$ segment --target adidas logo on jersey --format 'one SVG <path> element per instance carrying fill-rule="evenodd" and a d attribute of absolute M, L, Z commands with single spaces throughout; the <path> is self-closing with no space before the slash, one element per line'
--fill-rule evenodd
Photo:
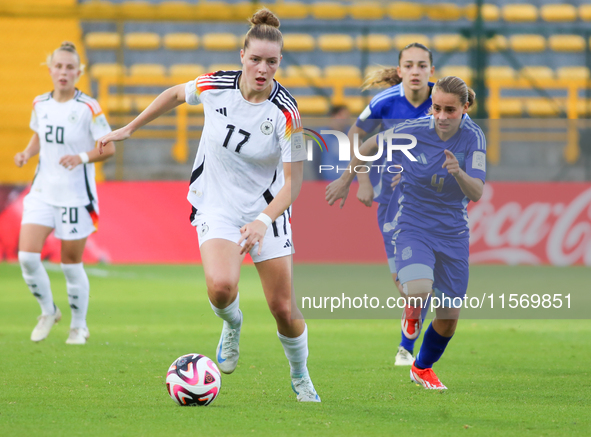
<path fill-rule="evenodd" d="M 289 239 L 288 239 L 283 247 L 286 248 L 292 247 L 292 244 Z"/>
<path fill-rule="evenodd" d="M 216 109 L 216 113 L 217 112 L 225 116 L 227 116 L 227 108 L 225 107 L 221 108 Z"/>
<path fill-rule="evenodd" d="M 78 232 L 76 228 L 74 228 L 68 233 L 73 234 L 77 234 Z"/>

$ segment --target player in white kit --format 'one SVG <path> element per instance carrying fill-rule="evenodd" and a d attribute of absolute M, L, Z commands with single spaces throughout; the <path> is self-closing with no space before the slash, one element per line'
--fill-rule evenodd
<path fill-rule="evenodd" d="M 299 401 L 320 402 L 307 370 L 307 328 L 302 316 L 292 302 L 292 276 L 291 265 L 293 249 L 290 223 L 291 213 L 290 206 L 299 193 L 303 177 L 303 162 L 306 158 L 300 118 L 295 99 L 273 77 L 280 63 L 283 42 L 278 19 L 269 10 L 263 9 L 254 14 L 241 53 L 242 71 L 220 71 L 203 75 L 192 81 L 166 90 L 141 114 L 129 124 L 99 140 L 99 144 L 126 139 L 137 129 L 184 102 L 204 105 L 205 123 L 192 173 L 188 199 L 192 206 L 191 223 L 196 226 L 210 304 L 215 313 L 224 320 L 222 333 L 216 355 L 221 371 L 231 374 L 236 368 L 239 356 L 239 341 L 242 324 L 242 313 L 239 308 L 238 284 L 241 264 L 246 253 L 250 253 L 258 271 L 269 307 L 277 323 L 278 335 L 290 364 L 292 387 Z"/>
<path fill-rule="evenodd" d="M 94 162 L 103 161 L 115 153 L 114 143 L 107 144 L 101 152 L 95 148 L 96 140 L 111 131 L 98 102 L 75 88 L 76 83 L 82 72 L 79 56 L 73 44 L 65 42 L 48 57 L 47 63 L 54 87 L 53 91 L 34 98 L 30 127 L 35 132 L 25 150 L 16 154 L 14 158 L 15 164 L 21 168 L 32 157 L 39 153 L 39 162 L 30 193 L 25 197 L 19 242 L 19 260 L 25 282 L 40 304 L 42 313 L 31 335 L 31 341 L 41 341 L 47 337 L 53 325 L 61 319 L 61 312 L 54 303 L 48 275 L 41 261 L 41 252 L 46 239 L 54 229 L 56 238 L 61 239 L 61 266 L 66 278 L 68 298 L 72 313 L 71 329 L 66 344 L 85 344 L 89 334 L 86 322 L 89 296 L 89 282 L 82 263 L 82 257 L 87 237 L 98 228 L 98 210 Z"/>

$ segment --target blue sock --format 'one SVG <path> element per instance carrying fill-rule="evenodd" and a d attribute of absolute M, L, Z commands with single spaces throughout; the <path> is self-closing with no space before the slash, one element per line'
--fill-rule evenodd
<path fill-rule="evenodd" d="M 414 345 L 416 341 L 420 335 L 420 331 L 416 339 L 412 340 L 408 339 L 401 330 L 401 339 L 400 346 L 404 347 L 408 351 L 413 355 Z M 426 303 L 423 307 L 421 311 L 421 317 L 423 323 L 425 319 L 429 308 L 431 298 L 430 294 Z"/>
<path fill-rule="evenodd" d="M 444 337 L 437 333 L 433 327 L 432 323 L 431 323 L 425 333 L 421 348 L 415 362 L 415 366 L 421 369 L 431 368 L 435 362 L 439 360 L 452 337 Z"/>

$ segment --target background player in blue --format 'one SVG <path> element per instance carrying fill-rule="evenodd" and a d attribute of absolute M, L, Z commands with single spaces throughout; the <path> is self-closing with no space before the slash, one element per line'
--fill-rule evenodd
<path fill-rule="evenodd" d="M 390 132 L 414 135 L 418 144 L 410 151 L 417 161 L 413 162 L 404 155 L 401 159 L 404 169 L 400 184 L 401 190 L 396 215 L 392 224 L 394 228 L 395 263 L 405 296 L 417 298 L 414 304 L 410 298 L 408 302 L 420 312 L 420 301 L 424 302 L 433 292 L 440 298 L 447 297 L 444 308 L 437 309 L 435 318 L 425 333 L 421 349 L 410 371 L 411 379 L 429 389 L 446 389 L 432 370 L 433 364 L 439 360 L 455 331 L 463 297 L 466 293 L 469 274 L 469 234 L 467 208 L 469 201 L 478 201 L 482 195 L 486 171 L 486 144 L 483 132 L 468 116 L 467 112 L 474 102 L 475 94 L 460 78 L 449 76 L 438 81 L 434 87 L 432 97 L 433 102 L 431 116 L 422 119 L 406 121 L 394 127 Z M 363 144 L 360 152 L 367 156 L 377 149 L 376 135 Z M 347 196 L 347 188 L 327 199 L 330 203 Z M 362 163 L 355 157 L 349 165 L 355 166 Z M 355 174 L 346 173 L 349 185 Z"/>
<path fill-rule="evenodd" d="M 428 79 L 434 74 L 432 54 L 428 48 L 419 43 L 411 43 L 399 52 L 399 67 L 381 69 L 367 79 L 364 90 L 376 85 L 388 84 L 392 86 L 376 95 L 351 127 L 348 134 L 352 146 L 355 133 L 362 139 L 372 132 L 386 130 L 402 120 L 419 118 L 425 116 L 431 107 L 431 92 L 433 85 Z M 368 207 L 372 206 L 373 200 L 379 204 L 377 214 L 379 228 L 382 235 L 390 269 L 393 278 L 402 293 L 400 285 L 396 278 L 392 240 L 392 228 L 385 225 L 392 220 L 393 216 L 387 220 L 386 213 L 392 198 L 398 199 L 399 190 L 391 187 L 394 175 L 374 167 L 369 174 L 357 174 L 359 184 L 357 198 Z M 414 344 L 420 333 L 422 322 L 422 317 L 411 318 L 411 309 L 403 311 L 401 341 L 395 359 L 395 366 L 412 365 Z M 339 180 L 327 188 L 327 192 L 340 189 L 345 181 Z M 381 164 L 382 160 L 373 164 Z M 394 212 L 390 207 L 390 213 Z"/>

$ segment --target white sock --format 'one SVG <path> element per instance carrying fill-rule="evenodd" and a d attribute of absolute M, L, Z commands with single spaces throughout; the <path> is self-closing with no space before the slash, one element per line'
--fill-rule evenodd
<path fill-rule="evenodd" d="M 56 310 L 53 299 L 48 275 L 41 261 L 41 254 L 28 252 L 18 251 L 18 257 L 22 271 L 22 275 L 31 292 L 39 302 L 42 311 L 42 315 L 53 315 Z"/>
<path fill-rule="evenodd" d="M 88 277 L 83 267 L 83 263 L 73 264 L 63 264 L 62 262 L 61 267 L 66 278 L 68 299 L 72 313 L 71 328 L 86 328 L 86 321 L 89 299 L 89 282 Z"/>
<path fill-rule="evenodd" d="M 308 374 L 307 365 L 308 350 L 307 335 L 307 325 L 305 325 L 304 332 L 299 337 L 291 338 L 285 336 L 277 332 L 277 334 L 283 346 L 285 353 L 290 365 L 290 372 L 292 378 L 302 377 Z"/>
<path fill-rule="evenodd" d="M 242 321 L 242 315 L 239 309 L 239 292 L 236 298 L 230 305 L 222 309 L 215 307 L 210 300 L 210 304 L 215 314 L 220 318 L 228 323 L 232 329 L 238 328 Z"/>

